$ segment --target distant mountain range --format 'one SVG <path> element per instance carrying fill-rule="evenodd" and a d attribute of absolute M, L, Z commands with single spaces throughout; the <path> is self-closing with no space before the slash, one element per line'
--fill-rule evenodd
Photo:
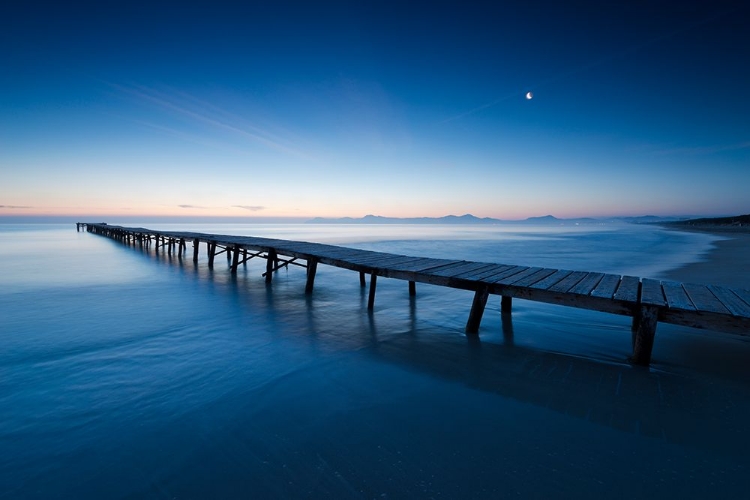
<path fill-rule="evenodd" d="M 633 217 L 591 218 L 582 218 L 562 219 L 549 215 L 537 217 L 532 217 L 522 220 L 506 220 L 487 217 L 480 218 L 470 214 L 466 214 L 461 216 L 451 215 L 440 217 L 424 217 L 408 218 L 386 217 L 374 215 L 369 215 L 359 218 L 346 217 L 342 218 L 326 218 L 318 217 L 305 222 L 309 224 L 473 224 L 529 224 L 552 225 L 589 224 L 599 224 L 609 222 L 647 223 L 657 223 L 684 220 L 684 218 L 651 216 Z"/>

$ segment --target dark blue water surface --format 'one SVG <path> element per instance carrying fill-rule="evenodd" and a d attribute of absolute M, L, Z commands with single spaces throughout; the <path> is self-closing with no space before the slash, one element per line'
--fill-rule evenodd
<path fill-rule="evenodd" d="M 277 272 L 270 286 L 260 276 L 266 262 L 253 260 L 232 278 L 222 260 L 210 271 L 202 248 L 200 263 L 129 246 L 67 226 L 0 226 L 0 498 L 692 498 L 743 497 L 750 486 L 750 345 L 740 337 L 660 324 L 651 369 L 631 368 L 629 318 L 515 300 L 512 321 L 500 321 L 499 298 L 492 296 L 477 339 L 463 333 L 473 293 L 418 284 L 417 297 L 410 299 L 405 281 L 379 280 L 374 313 L 367 314 L 367 297 L 356 273 L 320 266 L 312 296 L 304 296 L 305 270 L 295 267 Z M 407 254 L 653 276 L 705 255 L 715 237 L 634 226 L 472 228 L 401 226 L 162 226 L 157 227 L 318 241 Z"/>

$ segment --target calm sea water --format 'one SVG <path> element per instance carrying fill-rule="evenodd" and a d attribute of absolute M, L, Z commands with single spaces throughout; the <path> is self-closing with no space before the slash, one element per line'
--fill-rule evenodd
<path fill-rule="evenodd" d="M 131 247 L 66 226 L 0 224 L 0 498 L 673 498 L 700 498 L 744 495 L 749 487 L 750 345 L 738 337 L 660 324 L 651 369 L 629 367 L 630 327 L 628 318 L 515 300 L 512 322 L 501 322 L 498 297 L 491 297 L 478 339 L 463 335 L 473 293 L 417 284 L 417 298 L 409 298 L 406 282 L 381 279 L 372 315 L 356 273 L 320 266 L 311 298 L 304 295 L 305 270 L 293 267 L 276 273 L 269 287 L 260 276 L 266 262 L 253 260 L 232 278 L 219 258 L 213 271 L 206 267 L 204 249 L 199 264 Z M 541 227 L 230 225 L 154 225 L 134 221 L 132 225 L 325 242 L 406 254 L 652 276 L 705 256 L 715 237 L 636 226 Z"/>

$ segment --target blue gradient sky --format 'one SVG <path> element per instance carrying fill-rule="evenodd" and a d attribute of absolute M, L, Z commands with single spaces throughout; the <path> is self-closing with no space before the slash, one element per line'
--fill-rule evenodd
<path fill-rule="evenodd" d="M 452 2 L 328 3 L 249 2 L 243 6 L 211 2 L 207 7 L 131 2 L 123 5 L 6 3 L 0 10 L 0 215 L 361 216 L 370 213 L 387 216 L 437 216 L 463 213 L 510 219 L 550 214 L 561 217 L 627 215 L 724 215 L 750 212 L 750 32 L 750 9 L 738 3 L 707 2 L 701 6 L 654 2 L 605 7 L 598 2 L 498 2 L 493 6 L 470 6 Z"/>

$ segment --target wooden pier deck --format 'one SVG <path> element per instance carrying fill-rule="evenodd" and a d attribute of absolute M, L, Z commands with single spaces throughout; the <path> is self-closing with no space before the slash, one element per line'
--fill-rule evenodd
<path fill-rule="evenodd" d="M 166 231 L 114 226 L 103 223 L 77 223 L 77 228 L 135 245 L 154 246 L 155 250 L 181 256 L 187 253 L 187 243 L 192 243 L 192 259 L 198 263 L 200 245 L 204 244 L 208 265 L 213 266 L 215 256 L 226 252 L 230 272 L 236 273 L 238 266 L 255 257 L 266 259 L 265 281 L 271 282 L 274 271 L 292 265 L 306 268 L 306 293 L 312 293 L 318 263 L 360 272 L 360 285 L 366 286 L 365 275 L 370 275 L 368 309 L 373 310 L 378 276 L 409 281 L 409 295 L 416 295 L 416 282 L 474 291 L 474 297 L 466 326 L 467 334 L 477 334 L 489 295 L 501 295 L 501 313 L 511 313 L 513 297 L 628 316 L 632 317 L 633 364 L 649 365 L 657 324 L 661 322 L 750 336 L 750 291 L 719 286 L 683 283 L 602 273 L 520 266 L 504 264 L 418 257 L 355 249 L 325 244 L 254 237 Z"/>

